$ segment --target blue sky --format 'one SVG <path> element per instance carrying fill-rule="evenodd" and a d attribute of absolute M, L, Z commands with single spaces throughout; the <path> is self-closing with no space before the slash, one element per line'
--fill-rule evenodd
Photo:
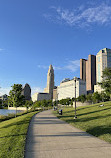
<path fill-rule="evenodd" d="M 32 89 L 32 93 L 43 90 L 46 85 L 48 67 L 51 63 L 54 67 L 55 71 L 55 85 L 59 85 L 62 79 L 67 78 L 72 78 L 75 76 L 79 77 L 80 68 L 79 63 L 80 58 L 87 58 L 90 53 L 96 55 L 99 50 L 106 47 L 111 48 L 111 0 L 103 0 L 51 0 L 0 0 L 0 88 L 0 94 L 8 93 L 11 87 L 14 83 L 18 83 L 22 84 L 29 83 Z"/>

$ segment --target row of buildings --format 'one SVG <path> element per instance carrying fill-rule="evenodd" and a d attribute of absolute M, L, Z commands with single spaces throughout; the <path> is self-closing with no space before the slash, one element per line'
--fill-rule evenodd
<path fill-rule="evenodd" d="M 102 81 L 102 74 L 103 70 L 107 67 L 111 67 L 111 49 L 105 48 L 98 52 L 96 56 L 94 55 L 90 55 L 89 54 L 88 59 L 80 59 L 80 78 L 75 77 L 72 79 L 66 78 L 62 81 L 61 82 L 59 86 L 55 87 L 54 84 L 54 70 L 52 65 L 49 66 L 49 69 L 47 75 L 47 85 L 43 92 L 41 93 L 36 93 L 33 95 L 32 96 L 32 100 L 34 101 L 46 99 L 44 100 L 51 100 L 49 99 L 55 100 L 59 100 L 67 98 L 71 98 L 75 97 L 75 93 L 76 93 L 76 97 L 78 97 L 84 94 L 92 93 L 97 91 L 100 92 L 103 90 L 97 83 Z"/>
<path fill-rule="evenodd" d="M 90 93 L 96 92 L 96 91 L 100 93 L 100 92 L 104 90 L 96 83 L 103 81 L 102 80 L 102 74 L 104 69 L 106 68 L 110 68 L 111 66 L 111 49 L 105 48 L 101 50 L 97 53 L 96 57 L 95 55 L 90 55 L 88 56 L 88 60 L 84 59 L 80 59 L 80 79 L 84 80 L 85 82 L 86 80 L 86 90 L 88 93 L 92 92 Z"/>
<path fill-rule="evenodd" d="M 86 82 L 83 80 L 82 80 L 79 78 L 74 77 L 73 79 L 68 79 L 70 78 L 65 79 L 61 82 L 59 86 L 54 86 L 54 70 L 52 65 L 50 65 L 49 68 L 47 75 L 47 85 L 45 89 L 44 88 L 44 92 L 40 93 L 36 93 L 32 95 L 32 100 L 33 102 L 43 100 L 43 99 L 48 100 L 60 100 L 66 98 L 71 98 L 75 97 L 75 85 L 76 87 L 76 95 L 77 97 L 83 94 L 87 95 L 86 88 Z"/>

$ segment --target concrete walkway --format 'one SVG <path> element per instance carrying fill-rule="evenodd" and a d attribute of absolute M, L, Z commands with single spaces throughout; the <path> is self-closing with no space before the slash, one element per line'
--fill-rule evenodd
<path fill-rule="evenodd" d="M 51 112 L 52 111 L 45 111 L 38 114 L 33 117 L 31 122 L 29 128 L 26 145 L 25 158 L 111 158 L 111 144 L 105 142 L 78 129 L 60 120 L 54 116 Z"/>

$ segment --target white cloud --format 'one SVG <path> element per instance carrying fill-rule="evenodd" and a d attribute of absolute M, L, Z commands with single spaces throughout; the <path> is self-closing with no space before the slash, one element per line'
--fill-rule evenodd
<path fill-rule="evenodd" d="M 105 24 L 106 25 L 110 23 L 111 23 L 111 5 L 110 5 L 103 3 L 97 6 L 85 8 L 86 7 L 82 5 L 77 8 L 76 9 L 76 10 L 71 11 L 71 10 L 60 8 L 62 7 L 55 8 L 57 7 L 51 7 L 51 9 L 55 10 L 55 14 L 50 15 L 50 20 L 51 18 L 54 22 L 54 18 L 56 23 L 58 20 L 58 22 L 67 24 L 71 26 L 82 27 L 91 26 L 93 24 L 97 24 L 101 25 Z"/>
<path fill-rule="evenodd" d="M 74 72 L 78 70 L 80 66 L 80 60 L 72 60 L 72 62 L 71 60 L 67 66 L 65 66 L 65 69 L 67 69 Z"/>
<path fill-rule="evenodd" d="M 43 89 L 39 87 L 33 87 L 32 86 L 31 91 L 32 96 L 33 94 L 39 92 L 43 92 Z"/>
<path fill-rule="evenodd" d="M 62 67 L 54 66 L 53 65 L 54 70 L 62 70 L 63 68 Z"/>
<path fill-rule="evenodd" d="M 5 50 L 1 48 L 0 47 L 0 52 Z"/>
<path fill-rule="evenodd" d="M 60 66 L 53 66 L 54 70 L 69 70 L 74 72 L 78 70 L 80 66 L 80 60 L 70 60 L 72 61 L 68 61 L 66 65 L 62 67 Z M 50 67 L 43 65 L 38 65 L 39 68 L 47 69 Z"/>
<path fill-rule="evenodd" d="M 11 87 L 7 87 L 3 88 L 0 88 L 0 96 L 5 94 L 9 95 L 9 91 L 11 90 Z"/>
<path fill-rule="evenodd" d="M 39 68 L 48 69 L 49 66 L 41 65 L 36 66 Z"/>

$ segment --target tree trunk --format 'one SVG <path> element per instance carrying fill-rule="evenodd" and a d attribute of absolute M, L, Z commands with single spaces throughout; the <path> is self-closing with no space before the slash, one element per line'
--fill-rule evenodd
<path fill-rule="evenodd" d="M 17 108 L 16 106 L 16 109 L 15 118 L 17 114 Z"/>

